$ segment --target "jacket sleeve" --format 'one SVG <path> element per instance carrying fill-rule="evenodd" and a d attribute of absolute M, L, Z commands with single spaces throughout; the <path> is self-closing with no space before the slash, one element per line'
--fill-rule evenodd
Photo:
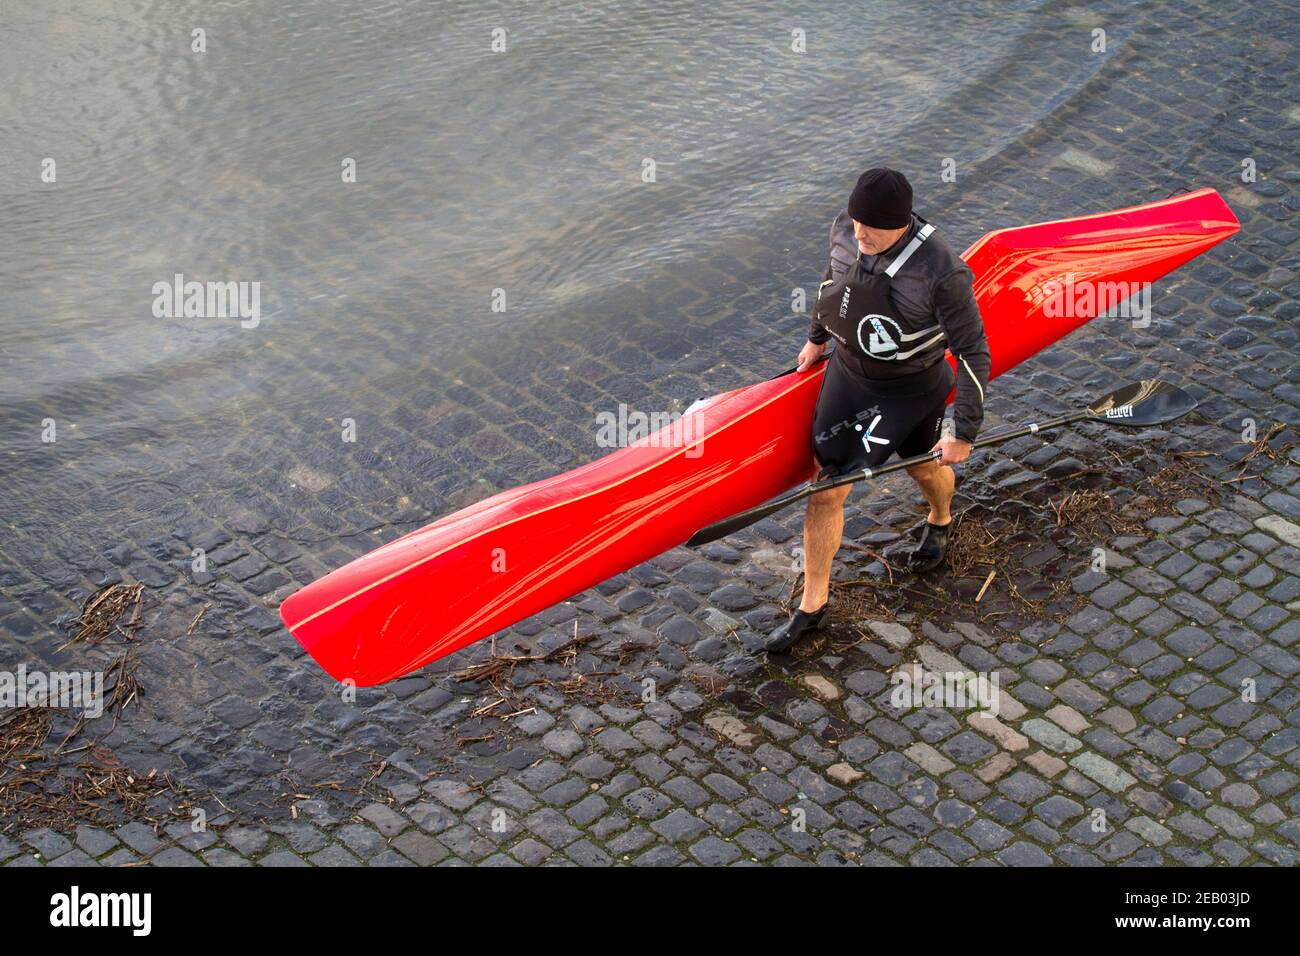
<path fill-rule="evenodd" d="M 813 315 L 808 340 L 816 344 L 822 344 L 830 340 L 830 333 L 825 327 L 816 321 L 816 308 L 814 304 Z M 823 285 L 832 278 L 832 267 L 829 263 L 820 281 L 818 288 L 819 295 Z"/>
<path fill-rule="evenodd" d="M 978 434 L 984 415 L 983 408 L 991 364 L 991 359 L 982 321 L 973 291 L 973 274 L 964 264 L 941 279 L 935 286 L 934 307 L 936 318 L 945 334 L 949 348 L 956 360 L 956 393 L 953 406 L 956 438 L 973 442 Z"/>
<path fill-rule="evenodd" d="M 826 282 L 843 275 L 856 255 L 856 241 L 853 237 L 853 229 L 847 210 L 843 210 L 833 219 L 829 232 L 829 243 L 828 264 L 818 285 L 819 294 Z M 815 319 L 816 311 L 815 306 L 808 339 L 815 344 L 823 344 L 831 338 L 830 332 Z"/>

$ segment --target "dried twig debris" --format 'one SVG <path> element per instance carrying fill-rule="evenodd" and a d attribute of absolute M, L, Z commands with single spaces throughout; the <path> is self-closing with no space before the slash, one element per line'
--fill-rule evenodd
<path fill-rule="evenodd" d="M 141 582 L 131 585 L 117 583 L 106 586 L 88 597 L 78 617 L 72 624 L 78 629 L 60 650 L 79 642 L 95 644 L 101 643 L 116 633 L 128 642 L 135 640 L 135 631 L 140 627 L 143 602 L 144 586 Z M 129 608 L 132 614 L 124 627 L 120 622 L 121 617 Z"/>

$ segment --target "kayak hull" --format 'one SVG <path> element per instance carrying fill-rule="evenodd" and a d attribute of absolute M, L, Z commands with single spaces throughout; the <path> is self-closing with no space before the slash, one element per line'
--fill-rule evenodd
<path fill-rule="evenodd" d="M 279 610 L 286 627 L 331 677 L 365 686 L 397 678 L 513 624 L 686 541 L 700 528 L 766 501 L 814 476 L 810 431 L 824 364 L 803 373 L 792 372 L 700 402 L 675 425 L 572 471 L 495 495 L 376 549 L 289 596 Z M 996 375 L 1016 365 L 1161 276 L 1237 231 L 1238 222 L 1214 190 L 1201 190 L 1162 203 L 991 233 L 967 250 Z M 1053 291 L 1104 282 L 1090 308 L 1074 308 Z"/>

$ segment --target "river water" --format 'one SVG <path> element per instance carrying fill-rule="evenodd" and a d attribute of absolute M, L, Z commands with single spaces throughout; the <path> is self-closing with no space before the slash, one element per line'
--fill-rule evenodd
<path fill-rule="evenodd" d="M 104 550 L 160 534 L 193 513 L 258 534 L 270 528 L 314 545 L 421 517 L 596 456 L 594 415 L 624 402 L 659 411 L 789 366 L 807 325 L 790 307 L 794 289 L 812 291 L 825 264 L 827 227 L 863 167 L 893 164 L 912 176 L 921 208 L 960 249 L 988 228 L 1024 220 L 1010 205 L 1034 183 L 1029 169 L 1005 175 L 1006 155 L 1103 72 L 1128 32 L 1129 6 L 1034 2 L 599 3 L 225 2 L 9 2 L 0 29 L 6 82 L 0 84 L 0 289 L 0 492 L 12 538 L 3 546 L 46 585 L 85 580 L 56 570 L 70 560 L 89 571 Z M 258 283 L 258 321 L 168 313 L 155 290 L 180 275 L 187 281 Z M 1081 171 L 1085 186 L 1067 195 L 1040 185 L 1041 218 L 1106 208 L 1106 183 Z M 1089 49 L 1096 23 L 1109 29 L 1109 50 Z M 175 567 L 170 545 L 154 543 L 153 560 Z M 958 183 L 943 180 L 944 160 L 954 160 Z M 350 420 L 358 441 L 339 440 Z"/>

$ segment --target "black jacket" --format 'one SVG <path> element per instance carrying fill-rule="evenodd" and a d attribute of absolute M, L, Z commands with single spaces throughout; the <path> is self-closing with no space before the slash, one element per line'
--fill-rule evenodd
<path fill-rule="evenodd" d="M 938 324 L 946 339 L 947 348 L 956 358 L 957 386 L 953 409 L 956 437 L 973 442 L 982 423 L 984 398 L 990 369 L 990 355 L 981 318 L 973 292 L 973 274 L 961 258 L 952 251 L 937 232 L 928 237 L 892 279 L 891 295 L 898 319 L 915 330 Z M 841 348 L 841 357 L 851 372 L 863 379 L 875 383 L 916 373 L 934 364 L 935 356 L 929 352 L 908 360 L 888 362 L 874 361 L 848 348 Z M 822 281 L 840 278 L 859 254 L 851 219 L 845 210 L 835 218 L 830 231 L 830 260 Z M 914 214 L 911 226 L 895 246 L 879 255 L 863 255 L 863 269 L 871 275 L 884 271 L 926 222 Z M 808 340 L 822 344 L 831 337 L 828 330 L 813 320 Z"/>

